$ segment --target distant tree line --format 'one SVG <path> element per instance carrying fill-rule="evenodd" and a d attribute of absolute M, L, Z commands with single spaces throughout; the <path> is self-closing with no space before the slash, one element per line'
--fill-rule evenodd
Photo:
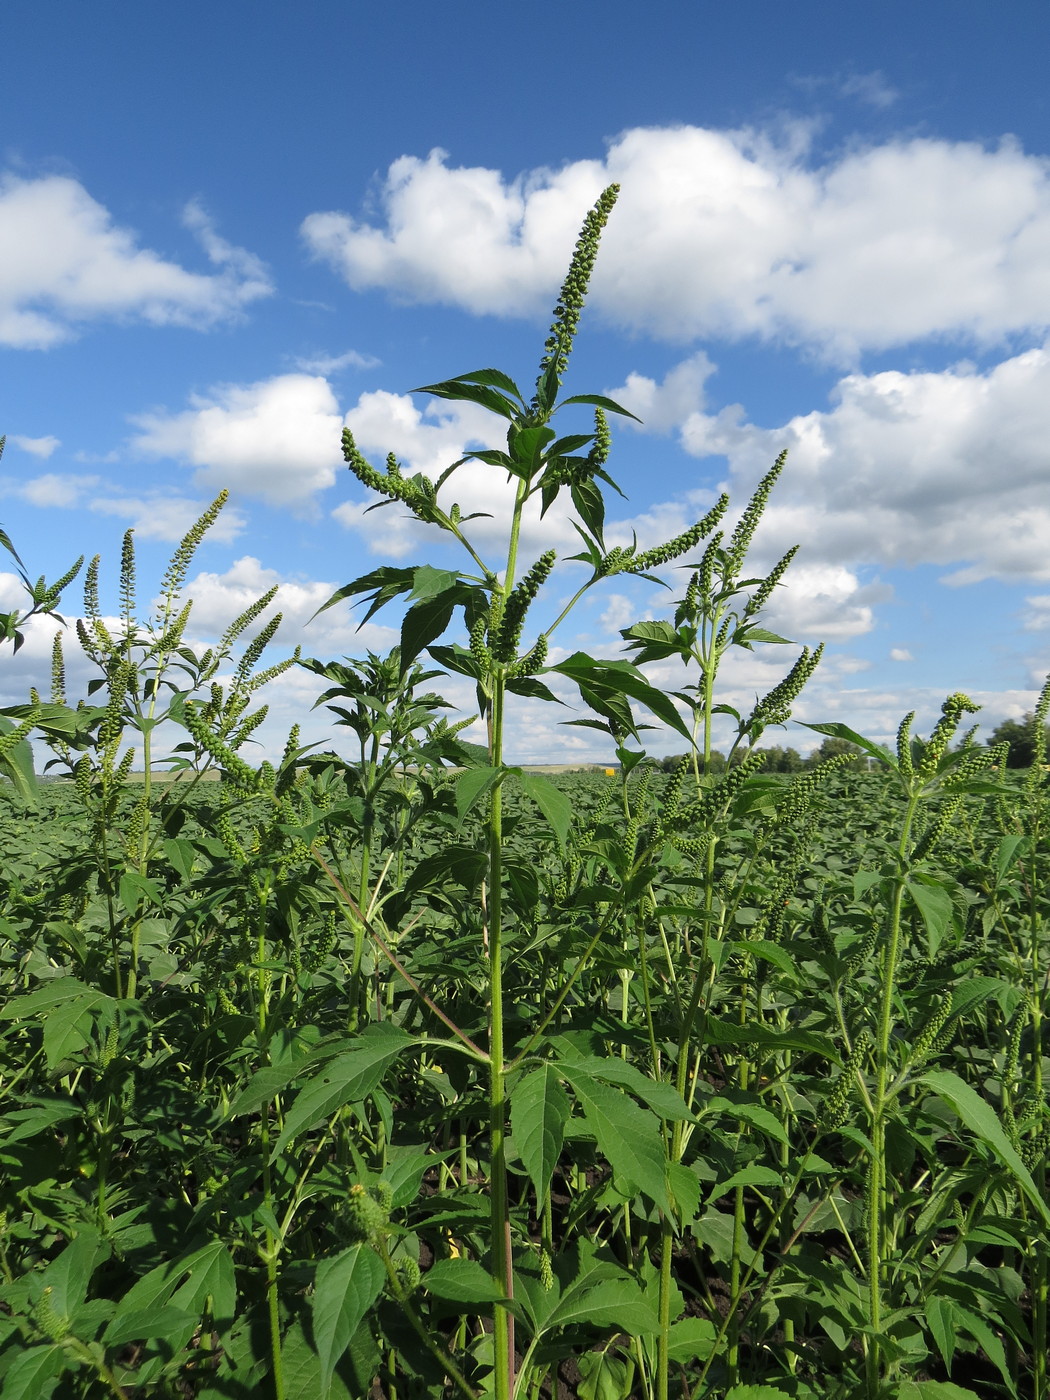
<path fill-rule="evenodd" d="M 794 747 L 773 746 L 758 750 L 762 757 L 761 771 L 771 773 L 796 773 L 813 767 L 829 758 L 842 753 L 860 753 L 858 747 L 845 740 L 830 737 L 824 739 L 818 748 L 804 758 Z M 1035 757 L 1035 716 L 1028 712 L 1020 719 L 1006 719 L 998 725 L 986 741 L 989 746 L 1005 742 L 1008 746 L 1007 767 L 1013 769 L 1024 769 L 1030 767 Z M 726 755 L 716 749 L 711 756 L 711 771 L 723 772 L 727 765 Z M 659 761 L 664 772 L 671 773 L 681 760 L 681 755 L 673 755 Z M 742 760 L 745 751 L 739 749 L 733 757 L 734 764 Z M 1047 751 L 1050 752 L 1050 726 L 1047 726 Z"/>
<path fill-rule="evenodd" d="M 990 745 L 1006 742 L 1008 746 L 1007 767 L 1013 769 L 1022 769 L 1030 767 L 1035 757 L 1035 715 L 1027 712 L 1020 720 L 1008 719 L 1000 723 L 986 742 Z M 1050 726 L 1047 730 L 1048 746 L 1050 748 Z"/>
<path fill-rule="evenodd" d="M 760 771 L 770 773 L 797 773 L 814 767 L 829 758 L 844 753 L 861 753 L 860 748 L 844 739 L 829 737 L 823 740 L 820 746 L 805 758 L 793 747 L 772 746 L 758 750 L 762 758 Z M 723 772 L 727 765 L 726 755 L 715 749 L 711 755 L 711 772 Z M 664 772 L 671 773 L 682 759 L 681 754 L 660 759 L 660 765 Z M 745 751 L 738 749 L 733 758 L 734 765 L 742 760 Z"/>

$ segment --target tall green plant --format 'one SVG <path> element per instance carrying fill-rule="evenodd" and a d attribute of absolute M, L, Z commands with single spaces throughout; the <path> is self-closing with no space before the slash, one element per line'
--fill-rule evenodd
<path fill-rule="evenodd" d="M 504 761 L 509 697 L 554 697 L 538 676 L 548 670 L 573 680 L 589 704 L 616 720 L 624 734 L 636 730 L 629 700 L 637 699 L 681 728 L 675 707 L 626 663 L 600 663 L 578 653 L 557 666 L 545 666 L 551 636 L 580 600 L 598 582 L 619 573 L 645 575 L 691 550 L 717 525 L 729 502 L 723 497 L 705 518 L 665 545 L 642 551 L 636 545 L 607 549 L 603 536 L 605 508 L 601 484 L 614 485 L 604 468 L 612 445 L 605 414 L 627 412 L 605 396 L 586 394 L 559 399 L 601 235 L 619 189 L 607 189 L 585 220 L 556 308 L 533 393 L 528 399 L 509 376 L 495 368 L 473 371 L 422 389 L 443 399 L 479 404 L 504 423 L 507 448 L 479 450 L 451 465 L 434 483 L 421 474 L 406 478 L 392 455 L 381 473 L 363 457 L 347 429 L 342 446 L 349 467 L 363 484 L 454 538 L 469 556 L 467 571 L 383 568 L 340 589 L 325 606 L 353 596 L 369 594 L 371 612 L 403 594 L 409 597 L 401 634 L 401 666 L 407 668 L 426 646 L 441 663 L 473 679 L 487 732 L 487 763 L 471 769 L 457 781 L 457 804 L 462 818 L 478 803 L 485 803 L 484 933 L 488 972 L 488 1079 L 492 1278 L 502 1300 L 495 1307 L 494 1383 L 497 1400 L 508 1400 L 514 1385 L 513 1299 L 515 1295 L 506 1159 L 508 1097 L 504 991 L 505 882 L 504 785 L 511 771 Z M 591 570 L 555 619 L 524 641 L 530 609 L 556 565 L 556 551 L 548 550 L 525 569 L 518 558 L 525 509 L 536 500 L 545 514 L 565 494 L 571 499 L 584 547 L 575 558 Z M 493 559 L 470 538 L 470 517 L 444 498 L 455 471 L 470 459 L 505 474 L 514 491 L 501 558 Z M 519 776 L 560 841 L 564 841 L 571 817 L 560 794 L 537 774 Z M 559 436 L 551 424 L 562 410 L 576 404 L 594 408 L 594 431 Z M 459 609 L 469 637 L 469 648 L 435 646 Z"/>

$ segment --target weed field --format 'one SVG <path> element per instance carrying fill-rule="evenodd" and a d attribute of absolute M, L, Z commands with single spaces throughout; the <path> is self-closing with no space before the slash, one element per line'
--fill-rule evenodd
<path fill-rule="evenodd" d="M 839 724 L 816 725 L 827 759 L 793 777 L 762 771 L 762 734 L 785 723 L 821 653 L 803 648 L 782 680 L 743 715 L 719 698 L 719 667 L 731 649 L 784 645 L 761 619 L 795 552 L 756 578 L 746 560 L 781 458 L 729 529 L 725 497 L 692 529 L 654 549 L 607 547 L 602 534 L 613 403 L 597 394 L 558 399 L 612 188 L 587 218 L 530 397 L 493 368 L 428 386 L 432 395 L 481 404 L 499 420 L 508 448 L 472 454 L 517 483 L 501 557 L 477 549 L 445 483 L 373 467 L 344 432 L 344 458 L 360 481 L 462 547 L 464 568 L 384 567 L 341 588 L 326 605 L 402 603 L 401 645 L 386 657 L 262 661 L 275 629 L 265 595 L 205 653 L 187 646 L 186 571 L 222 497 L 176 550 L 153 615 L 138 619 L 133 537 L 119 562 L 120 626 L 102 616 L 99 560 L 86 568 L 82 617 L 56 640 L 51 690 L 0 716 L 0 1393 L 5 1399 L 434 1400 L 447 1396 L 566 1400 L 963 1400 L 993 1396 L 1046 1399 L 1050 1221 L 1045 1036 L 1050 878 L 1044 689 L 1034 720 L 1032 768 L 1007 773 L 1004 750 L 976 742 L 967 696 L 949 694 L 934 730 L 881 746 Z M 549 639 L 580 597 L 621 572 L 651 579 L 683 560 L 686 584 L 667 619 L 626 628 L 619 658 L 554 653 Z M 504 758 L 517 700 L 554 700 L 553 685 L 616 756 L 616 774 L 548 774 L 516 768 Z M 248 761 L 266 682 L 295 663 L 316 674 L 345 758 L 303 747 L 294 728 L 279 762 Z M 518 552 L 523 509 L 566 496 L 579 523 L 578 590 L 551 626 L 530 635 L 530 608 L 556 565 L 552 551 L 523 568 Z M 488 743 L 466 744 L 438 691 L 448 672 L 472 679 Z M 76 570 L 54 586 L 26 581 L 28 609 L 0 618 L 0 637 L 17 646 L 27 618 L 52 614 Z M 645 725 L 669 727 L 684 756 L 668 775 L 644 754 Z M 63 647 L 77 645 L 96 668 L 88 694 L 68 695 Z M 63 783 L 38 783 L 28 738 L 45 742 Z M 646 666 L 673 662 L 682 672 L 674 694 L 648 681 Z M 558 437 L 550 419 L 585 407 L 588 430 Z M 735 732 L 728 764 L 714 764 L 713 733 L 727 722 Z"/>

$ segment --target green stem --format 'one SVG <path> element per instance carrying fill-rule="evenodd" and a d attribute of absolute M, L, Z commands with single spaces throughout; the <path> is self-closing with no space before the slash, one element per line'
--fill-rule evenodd
<path fill-rule="evenodd" d="M 867 1389 L 872 1400 L 878 1395 L 882 1377 L 882 1353 L 881 1340 L 887 1195 L 886 1174 L 886 1116 L 896 971 L 900 952 L 901 924 L 906 864 L 911 829 L 921 794 L 914 790 L 909 797 L 898 847 L 899 872 L 895 880 L 883 953 L 882 980 L 876 1047 L 876 1079 L 872 1102 L 872 1144 L 867 1195 L 867 1220 L 869 1319 L 872 1331 L 867 1348 Z"/>

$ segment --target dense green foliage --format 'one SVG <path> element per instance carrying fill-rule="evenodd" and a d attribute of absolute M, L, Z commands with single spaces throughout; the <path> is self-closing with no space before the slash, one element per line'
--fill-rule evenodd
<path fill-rule="evenodd" d="M 1049 961 L 1044 692 L 1032 724 L 1034 760 L 1023 779 L 1004 773 L 1005 751 L 957 734 L 973 704 L 954 694 L 925 740 L 904 719 L 893 751 L 829 724 L 817 765 L 766 771 L 761 736 L 783 724 L 821 653 L 805 651 L 748 715 L 718 699 L 719 666 L 732 647 L 783 646 L 760 618 L 795 551 L 756 579 L 746 555 L 783 460 L 775 463 L 725 539 L 725 501 L 687 533 L 651 551 L 604 546 L 608 401 L 590 394 L 557 402 L 611 190 L 585 223 L 531 398 L 491 368 L 430 386 L 431 393 L 481 403 L 503 421 L 508 450 L 475 454 L 516 483 L 505 557 L 489 562 L 437 483 L 370 466 L 347 434 L 346 461 L 361 481 L 460 542 L 465 569 L 382 568 L 332 598 L 408 599 L 400 647 L 386 657 L 308 661 L 352 756 L 311 755 L 293 730 L 280 763 L 249 764 L 245 746 L 264 715 L 254 696 L 288 662 L 258 670 L 273 622 L 253 633 L 269 597 L 247 610 L 203 656 L 186 646 L 182 583 L 215 505 L 176 552 L 150 619 L 136 618 L 134 541 L 124 541 L 117 629 L 101 616 L 98 560 L 89 565 L 77 641 L 98 671 L 88 696 L 67 697 L 62 645 L 56 644 L 51 695 L 6 712 L 0 901 L 0 1389 L 5 1399 L 379 1397 L 782 1400 L 1047 1398 L 1048 1142 L 1043 1019 Z M 672 618 L 624 629 L 631 661 L 575 655 L 548 665 L 548 639 L 579 597 L 619 571 L 645 575 L 698 551 Z M 617 751 L 618 773 L 549 779 L 503 762 L 504 719 L 515 697 L 552 698 L 547 682 L 577 689 L 587 717 Z M 580 521 L 582 585 L 552 627 L 529 637 L 530 607 L 556 561 L 517 567 L 522 512 L 531 498 L 548 508 L 565 491 Z M 462 743 L 421 657 L 473 679 L 490 740 L 484 749 Z M 645 757 L 641 733 L 652 716 L 673 728 L 687 749 L 670 774 Z M 26 754 L 31 730 L 44 735 L 65 783 L 39 787 Z M 594 410 L 593 431 L 558 437 L 549 420 L 576 403 Z M 646 682 L 644 665 L 672 661 L 683 668 L 674 698 Z M 736 728 L 721 765 L 711 742 L 718 715 Z M 52 612 L 59 599 L 45 588 L 29 609 Z"/>

